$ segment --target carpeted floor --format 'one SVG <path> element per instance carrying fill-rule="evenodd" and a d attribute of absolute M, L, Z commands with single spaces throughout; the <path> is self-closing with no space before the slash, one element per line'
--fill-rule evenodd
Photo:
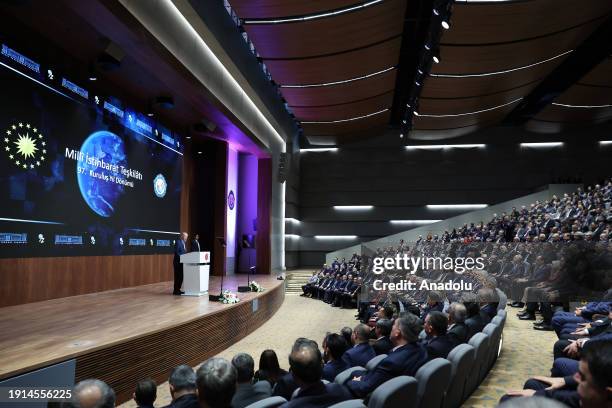
<path fill-rule="evenodd" d="M 463 405 L 463 407 L 476 408 L 487 408 L 496 406 L 501 396 L 505 394 L 507 390 L 522 389 L 524 382 L 530 377 L 537 375 L 549 376 L 553 360 L 553 345 L 557 338 L 554 332 L 536 331 L 532 329 L 532 321 L 521 321 L 515 316 L 519 309 L 507 307 L 508 315 L 503 333 L 503 343 L 501 353 L 496 363 L 481 385 Z"/>
<path fill-rule="evenodd" d="M 354 310 L 348 310 L 333 308 L 323 302 L 288 294 L 282 307 L 272 318 L 256 331 L 218 355 L 230 360 L 237 352 L 246 352 L 254 357 L 256 365 L 261 351 L 270 348 L 277 352 L 281 366 L 288 369 L 287 355 L 296 337 L 308 337 L 320 343 L 327 331 L 338 331 L 345 326 L 353 326 L 357 323 L 354 317 Z M 468 407 L 495 407 L 500 397 L 509 389 L 521 389 L 525 380 L 534 375 L 548 375 L 552 362 L 552 347 L 555 340 L 554 332 L 537 332 L 531 329 L 531 321 L 520 321 L 516 316 L 517 309 L 510 308 L 503 336 L 503 348 L 499 359 L 481 386 L 463 406 Z M 158 396 L 155 406 L 160 407 L 170 404 L 170 398 L 167 381 L 158 387 Z M 136 407 L 133 400 L 120 406 L 124 408 Z"/>

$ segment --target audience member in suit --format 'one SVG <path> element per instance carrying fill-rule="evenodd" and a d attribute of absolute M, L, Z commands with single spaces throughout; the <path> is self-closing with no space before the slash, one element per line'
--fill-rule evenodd
<path fill-rule="evenodd" d="M 371 345 L 377 355 L 384 354 L 389 354 L 393 346 L 389 337 L 391 332 L 392 326 L 391 320 L 387 319 L 379 319 L 376 323 L 375 331 L 376 341 Z"/>
<path fill-rule="evenodd" d="M 328 407 L 334 404 L 350 399 L 351 395 L 346 390 L 343 386 L 334 383 L 324 384 L 321 380 L 322 371 L 323 369 L 321 352 L 318 348 L 317 343 L 311 340 L 301 338 L 296 340 L 292 349 L 289 359 L 290 368 L 295 382 L 300 388 L 296 396 L 281 406 L 283 408 L 309 408 Z"/>
<path fill-rule="evenodd" d="M 191 242 L 191 246 L 190 247 L 192 252 L 200 252 L 201 250 L 200 244 L 199 241 L 199 234 L 195 233 L 194 237 Z"/>
<path fill-rule="evenodd" d="M 156 397 L 157 385 L 154 380 L 148 378 L 137 382 L 135 390 L 133 394 L 133 398 L 139 408 L 153 408 Z"/>
<path fill-rule="evenodd" d="M 173 295 L 180 295 L 184 293 L 184 292 L 180 290 L 183 283 L 183 266 L 180 262 L 180 256 L 187 253 L 186 244 L 188 236 L 187 232 L 182 232 L 179 238 L 176 242 L 174 252 L 173 262 L 174 274 L 174 286 Z"/>
<path fill-rule="evenodd" d="M 172 402 L 165 408 L 198 408 L 198 399 L 196 393 L 196 375 L 193 369 L 187 365 L 179 365 L 173 369 L 168 381 Z"/>
<path fill-rule="evenodd" d="M 290 400 L 293 393 L 298 387 L 291 372 L 278 379 L 274 387 L 272 392 L 272 396 L 280 396 L 286 399 L 286 400 Z"/>
<path fill-rule="evenodd" d="M 271 387 L 275 386 L 279 378 L 287 375 L 287 371 L 280 368 L 278 360 L 276 353 L 272 350 L 268 349 L 263 351 L 260 356 L 259 364 L 259 368 L 254 377 L 255 381 L 262 381 L 264 380 L 270 383 Z"/>
<path fill-rule="evenodd" d="M 528 397 L 537 396 L 551 398 L 561 402 L 572 408 L 600 408 L 612 406 L 612 367 L 612 341 L 601 341 L 597 342 L 591 342 L 584 348 L 577 373 L 572 376 L 560 377 L 536 377 L 527 381 L 523 390 L 510 391 L 501 399 L 503 401 L 513 397 Z"/>
<path fill-rule="evenodd" d="M 352 339 L 353 329 L 347 326 L 342 328 L 340 333 L 344 338 L 348 346 L 348 347 L 352 347 L 353 345 Z"/>
<path fill-rule="evenodd" d="M 243 353 L 239 353 L 233 357 L 231 362 L 237 373 L 237 379 L 236 390 L 231 402 L 232 408 L 243 408 L 253 403 L 268 397 L 272 394 L 271 385 L 266 381 L 253 382 L 254 372 L 254 360 L 249 354 Z"/>
<path fill-rule="evenodd" d="M 346 383 L 347 386 L 353 395 L 359 398 L 363 398 L 373 391 L 378 386 L 392 378 L 402 375 L 414 376 L 416 372 L 427 360 L 427 353 L 424 347 L 418 343 L 418 336 L 422 328 L 419 318 L 411 314 L 408 314 L 395 320 L 390 337 L 394 347 L 389 355 L 379 363 L 379 365 L 371 372 L 362 371 L 355 373 L 355 376 Z"/>
<path fill-rule="evenodd" d="M 230 362 L 222 358 L 212 358 L 205 361 L 197 371 L 197 397 L 200 404 L 200 408 L 230 408 L 232 400 L 236 390 L 237 373 L 236 370 Z"/>
<path fill-rule="evenodd" d="M 448 320 L 444 313 L 436 311 L 431 311 L 427 316 L 424 323 L 424 330 L 427 336 L 422 342 L 427 351 L 429 361 L 435 358 L 446 358 L 455 345 L 453 338 L 447 334 Z"/>
<path fill-rule="evenodd" d="M 430 291 L 427 296 L 427 304 L 423 309 L 420 316 L 422 321 L 426 318 L 427 314 L 432 311 L 438 311 L 442 312 L 444 307 L 442 296 L 439 292 L 435 291 Z"/>
<path fill-rule="evenodd" d="M 497 314 L 497 309 L 499 300 L 496 293 L 493 289 L 489 288 L 483 288 L 478 291 L 478 295 L 481 301 L 480 307 L 481 313 L 485 315 L 489 323 Z"/>
<path fill-rule="evenodd" d="M 346 341 L 343 336 L 335 333 L 330 333 L 325 338 L 323 343 L 324 357 L 327 362 L 323 366 L 322 378 L 328 381 L 333 382 L 337 374 L 349 367 L 343 360 L 342 357 L 345 352 L 348 348 Z"/>
<path fill-rule="evenodd" d="M 465 305 L 457 302 L 454 302 L 450 304 L 448 311 L 448 328 L 447 333 L 454 341 L 455 345 L 467 342 L 468 340 L 469 329 L 465 323 L 465 319 L 467 318 L 467 311 Z"/>
<path fill-rule="evenodd" d="M 370 329 L 366 324 L 358 324 L 353 330 L 352 338 L 354 346 L 346 351 L 342 357 L 342 359 L 348 367 L 360 366 L 365 367 L 368 361 L 376 356 L 374 349 L 369 345 Z"/>
<path fill-rule="evenodd" d="M 475 294 L 470 293 L 466 293 L 462 298 L 462 299 L 467 311 L 467 317 L 465 323 L 468 328 L 468 334 L 467 341 L 475 334 L 479 332 L 483 329 L 486 324 L 485 321 L 480 313 L 479 303 L 477 298 Z"/>
<path fill-rule="evenodd" d="M 102 381 L 95 379 L 87 379 L 76 384 L 73 391 L 72 400 L 68 405 L 74 407 L 115 407 L 115 394 L 112 388 Z"/>

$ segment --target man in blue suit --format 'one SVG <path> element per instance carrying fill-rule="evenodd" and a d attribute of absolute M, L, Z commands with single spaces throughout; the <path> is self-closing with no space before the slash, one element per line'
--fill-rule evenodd
<path fill-rule="evenodd" d="M 181 232 L 179 240 L 177 240 L 175 245 L 173 262 L 174 272 L 174 286 L 173 295 L 180 295 L 184 293 L 184 292 L 180 290 L 183 282 L 183 266 L 180 262 L 180 256 L 187 252 L 186 247 L 186 243 L 188 235 L 186 232 Z"/>
<path fill-rule="evenodd" d="M 298 338 L 294 344 L 289 359 L 291 374 L 295 382 L 299 389 L 298 394 L 282 405 L 281 408 L 309 408 L 328 407 L 337 403 L 350 399 L 352 397 L 343 386 L 333 383 L 325 384 L 321 381 L 321 377 L 323 369 L 322 356 L 315 341 L 303 338 Z"/>
<path fill-rule="evenodd" d="M 453 338 L 447 334 L 448 319 L 444 313 L 436 311 L 431 311 L 427 316 L 424 323 L 424 330 L 427 336 L 421 343 L 426 347 L 429 361 L 435 358 L 446 358 L 451 350 L 455 346 L 455 342 Z"/>
<path fill-rule="evenodd" d="M 346 363 L 347 367 L 351 367 L 360 366 L 365 367 L 368 361 L 376 356 L 374 349 L 369 345 L 370 329 L 366 324 L 359 324 L 354 329 L 352 335 L 354 346 L 346 351 L 342 357 L 342 360 Z"/>
<path fill-rule="evenodd" d="M 416 372 L 427 360 L 427 353 L 424 347 L 418 343 L 418 336 L 422 329 L 422 326 L 418 317 L 408 313 L 406 316 L 396 319 L 390 336 L 394 347 L 388 356 L 383 360 L 379 364 L 372 372 L 363 371 L 355 373 L 355 377 L 348 381 L 346 385 L 354 396 L 361 398 L 365 397 L 377 387 L 387 381 L 397 376 L 403 375 L 414 376 Z"/>

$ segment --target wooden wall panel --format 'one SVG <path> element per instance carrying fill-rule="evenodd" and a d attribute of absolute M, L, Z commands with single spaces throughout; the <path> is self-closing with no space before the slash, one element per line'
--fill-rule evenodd
<path fill-rule="evenodd" d="M 167 254 L 153 255 L 96 256 L 84 257 L 61 257 L 0 259 L 0 274 L 2 281 L 0 288 L 0 307 L 40 301 L 57 298 L 154 283 L 171 280 L 173 275 L 172 270 L 172 254 Z"/>
<path fill-rule="evenodd" d="M 117 396 L 117 404 L 130 400 L 136 382 L 150 376 L 158 383 L 167 381 L 171 370 L 180 364 L 197 365 L 227 348 L 252 332 L 268 320 L 282 305 L 285 292 L 284 283 L 258 296 L 258 309 L 253 312 L 253 300 L 241 302 L 224 309 L 162 331 L 154 332 L 123 342 L 78 356 L 76 366 L 76 382 L 89 378 L 98 378 L 108 383 L 114 390 Z"/>

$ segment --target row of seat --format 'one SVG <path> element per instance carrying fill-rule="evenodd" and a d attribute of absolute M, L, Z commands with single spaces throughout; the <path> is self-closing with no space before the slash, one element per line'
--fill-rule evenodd
<path fill-rule="evenodd" d="M 491 322 L 485 326 L 482 332 L 476 334 L 466 343 L 458 345 L 453 348 L 446 359 L 438 358 L 431 360 L 418 369 L 414 377 L 400 376 L 392 379 L 377 387 L 368 401 L 367 408 L 457 408 L 466 400 L 484 379 L 494 364 L 501 350 L 502 342 L 502 333 L 508 312 L 501 308 Z M 379 355 L 369 361 L 365 367 L 352 367 L 337 375 L 334 382 L 342 384 L 349 379 L 354 371 L 365 370 L 372 371 L 387 355 Z M 275 408 L 287 401 L 281 397 L 270 397 L 248 406 L 247 408 Z M 367 407 L 361 399 L 355 399 L 336 404 L 329 408 L 360 408 Z"/>

